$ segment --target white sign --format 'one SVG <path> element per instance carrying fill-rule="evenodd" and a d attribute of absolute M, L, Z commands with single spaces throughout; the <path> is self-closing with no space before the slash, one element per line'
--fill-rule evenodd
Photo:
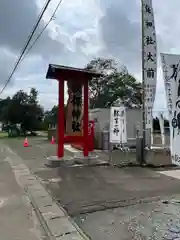
<path fill-rule="evenodd" d="M 119 144 L 120 142 L 120 133 L 121 125 L 120 112 L 120 108 L 118 107 L 111 107 L 110 112 L 110 142 L 115 144 Z"/>
<path fill-rule="evenodd" d="M 126 121 L 126 112 L 125 107 L 120 107 L 120 121 L 121 125 L 120 132 L 120 143 L 126 143 L 127 141 L 127 136 Z"/>
<path fill-rule="evenodd" d="M 143 41 L 144 57 L 143 62 L 144 60 L 144 74 L 145 90 L 144 88 L 145 94 L 145 106 L 146 129 L 152 128 L 152 110 L 154 102 L 156 90 L 157 74 L 157 55 L 156 36 L 154 18 L 154 16 L 152 4 L 152 0 L 142 0 L 142 7 L 143 21 L 142 25 L 143 29 L 142 34 Z"/>
<path fill-rule="evenodd" d="M 172 159 L 172 163 L 177 164 L 175 165 L 180 165 L 180 55 L 168 54 L 161 54 L 162 66 L 163 70 L 164 82 L 165 86 L 166 96 L 168 107 L 169 116 L 170 134 L 170 146 Z"/>
<path fill-rule="evenodd" d="M 126 121 L 126 112 L 125 107 L 111 107 L 110 116 L 110 142 L 116 144 L 125 143 L 127 142 L 127 138 Z"/>

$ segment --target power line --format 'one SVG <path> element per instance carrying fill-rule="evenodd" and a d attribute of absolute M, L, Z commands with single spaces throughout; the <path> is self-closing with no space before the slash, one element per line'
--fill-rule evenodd
<path fill-rule="evenodd" d="M 0 94 L 3 92 L 11 80 L 11 79 L 17 68 L 19 64 L 20 63 L 23 56 L 33 36 L 43 16 L 47 8 L 51 1 L 52 0 L 47 0 L 47 1 L 40 14 L 38 17 L 37 21 L 31 32 L 25 45 L 22 51 L 21 52 L 19 57 L 11 73 L 4 86 L 0 92 Z"/>
<path fill-rule="evenodd" d="M 45 8 L 48 1 L 48 0 L 44 3 L 44 6 L 42 8 L 40 13 L 39 14 L 38 19 L 39 19 Z M 27 41 L 26 41 L 22 50 L 20 54 L 22 54 L 23 50 L 25 47 L 30 37 L 32 32 L 31 32 L 28 37 Z M 36 27 L 36 23 L 38 22 L 36 22 L 33 27 L 32 29 L 34 29 Z M 37 19 L 37 21 L 38 21 L 38 20 Z"/>
<path fill-rule="evenodd" d="M 56 13 L 59 7 L 62 2 L 62 0 L 60 0 L 51 17 L 42 30 L 31 45 L 25 53 L 21 60 L 21 62 L 22 62 L 29 52 L 34 46 L 36 43 L 40 38 L 48 26 L 51 22 L 52 21 L 54 20 Z"/>

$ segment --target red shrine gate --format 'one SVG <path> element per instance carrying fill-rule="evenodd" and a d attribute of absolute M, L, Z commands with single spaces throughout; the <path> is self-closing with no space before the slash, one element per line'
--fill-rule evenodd
<path fill-rule="evenodd" d="M 64 143 L 83 143 L 83 153 L 86 158 L 90 149 L 91 151 L 93 147 L 89 140 L 89 129 L 88 106 L 88 82 L 94 77 L 99 77 L 102 75 L 97 73 L 81 69 L 50 64 L 47 73 L 46 78 L 50 79 L 54 79 L 58 80 L 59 86 L 58 109 L 58 135 L 57 133 L 58 149 L 57 154 L 58 158 L 62 158 L 64 155 Z M 79 109 L 77 109 L 72 113 L 72 117 L 78 117 L 80 111 L 83 111 L 82 115 L 83 117 L 83 128 L 80 135 L 76 135 L 72 134 L 70 135 L 64 136 L 65 129 L 64 122 L 65 117 L 64 108 L 64 81 L 67 81 L 69 86 L 71 86 L 72 92 L 74 94 L 74 98 L 72 98 L 72 102 L 78 107 L 79 105 Z M 72 122 L 72 126 L 75 131 L 80 131 L 81 126 L 80 122 L 73 121 Z M 82 104 L 82 89 L 84 97 Z M 91 146 L 88 145 L 91 144 Z"/>

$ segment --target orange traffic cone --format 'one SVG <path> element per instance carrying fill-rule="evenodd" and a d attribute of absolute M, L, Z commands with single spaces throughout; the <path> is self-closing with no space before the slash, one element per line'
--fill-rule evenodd
<path fill-rule="evenodd" d="M 51 144 L 55 144 L 55 140 L 53 135 L 52 137 Z"/>
<path fill-rule="evenodd" d="M 29 145 L 27 137 L 26 137 L 24 141 L 24 147 L 29 147 Z"/>

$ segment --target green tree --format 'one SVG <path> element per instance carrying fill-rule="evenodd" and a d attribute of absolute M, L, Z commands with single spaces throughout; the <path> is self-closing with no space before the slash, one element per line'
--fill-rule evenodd
<path fill-rule="evenodd" d="M 129 73 L 126 67 L 119 67 L 119 63 L 112 59 L 106 59 L 98 58 L 92 60 L 86 67 L 86 69 L 102 73 L 104 75 L 101 77 L 92 79 L 89 84 L 90 92 L 90 108 L 106 108 L 118 102 L 122 102 L 125 106 L 130 107 L 140 107 L 142 103 L 141 96 L 142 96 L 141 89 L 141 83 L 137 82 L 135 78 Z"/>
<path fill-rule="evenodd" d="M 44 121 L 45 127 L 46 125 L 48 129 L 49 124 L 56 125 L 58 122 L 58 106 L 56 105 L 54 106 L 53 106 L 51 110 L 45 112 L 44 115 Z M 66 118 L 66 111 L 67 107 L 65 104 L 64 109 L 64 122 Z"/>
<path fill-rule="evenodd" d="M 58 106 L 54 105 L 56 106 L 53 106 L 51 110 L 47 111 L 46 111 L 44 115 L 45 115 L 44 120 L 47 124 L 47 125 L 51 124 L 55 125 L 53 124 L 57 124 L 58 120 Z"/>
<path fill-rule="evenodd" d="M 26 109 L 25 124 L 27 129 L 29 126 L 29 131 L 35 130 L 39 130 L 38 129 L 42 120 L 44 116 L 44 112 L 43 109 L 38 102 L 38 91 L 34 88 L 32 88 L 28 96 L 28 101 L 26 105 Z"/>
<path fill-rule="evenodd" d="M 43 110 L 41 106 L 38 103 L 37 96 L 38 98 L 38 93 L 36 89 L 32 88 L 29 94 L 21 90 L 16 93 L 15 94 L 12 98 L 12 99 L 8 98 L 4 100 L 0 101 L 0 105 L 4 106 L 0 112 L 0 117 L 2 121 L 7 123 L 14 124 L 21 124 L 21 128 L 22 128 L 24 132 L 29 131 L 37 130 L 43 118 Z"/>
<path fill-rule="evenodd" d="M 30 93 L 28 97 L 29 97 L 28 103 L 33 105 L 37 105 L 38 103 L 38 99 L 37 101 L 38 96 L 38 92 L 35 88 L 31 88 Z"/>
<path fill-rule="evenodd" d="M 7 119 L 9 104 L 10 106 L 11 99 L 12 98 L 8 97 L 5 99 L 0 99 L 0 121 L 6 124 L 8 123 L 8 117 Z"/>

